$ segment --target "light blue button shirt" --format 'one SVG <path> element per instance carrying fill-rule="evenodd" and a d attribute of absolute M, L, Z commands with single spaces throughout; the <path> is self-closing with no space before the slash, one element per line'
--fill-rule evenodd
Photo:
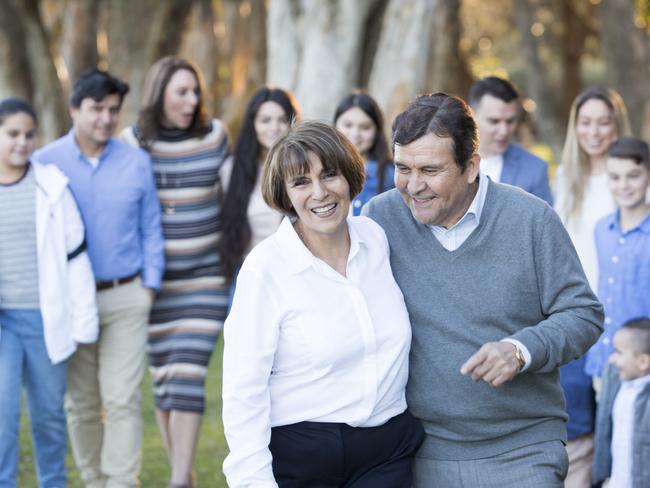
<path fill-rule="evenodd" d="M 164 267 L 164 244 L 160 216 L 160 206 L 157 195 L 150 157 L 145 151 L 134 148 L 111 137 L 100 155 L 98 164 L 94 166 L 81 151 L 71 130 L 68 134 L 38 150 L 34 155 L 34 159 L 45 164 L 56 164 L 69 179 L 69 186 L 76 199 L 85 224 L 88 253 L 96 280 L 120 279 L 141 272 L 143 286 L 158 290 L 160 286 Z"/>
<path fill-rule="evenodd" d="M 590 375 L 601 376 L 609 357 L 613 351 L 613 336 L 626 321 L 637 318 L 650 317 L 650 214 L 637 226 L 625 232 L 620 228 L 620 212 L 616 211 L 600 220 L 597 224 L 594 232 L 599 271 L 598 298 L 603 303 L 605 314 L 604 331 L 596 343 L 588 352 L 585 370 Z"/>

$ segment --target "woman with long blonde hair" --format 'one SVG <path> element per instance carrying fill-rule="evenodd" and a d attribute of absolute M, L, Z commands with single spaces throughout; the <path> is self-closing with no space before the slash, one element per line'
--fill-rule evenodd
<path fill-rule="evenodd" d="M 555 184 L 555 206 L 570 234 L 593 290 L 597 287 L 597 264 L 593 233 L 595 223 L 602 217 L 615 210 L 615 206 L 607 185 L 607 177 L 605 173 L 605 164 L 609 147 L 618 137 L 630 135 L 630 126 L 626 109 L 622 97 L 611 88 L 589 87 L 579 94 L 572 104 L 565 142 Z"/>

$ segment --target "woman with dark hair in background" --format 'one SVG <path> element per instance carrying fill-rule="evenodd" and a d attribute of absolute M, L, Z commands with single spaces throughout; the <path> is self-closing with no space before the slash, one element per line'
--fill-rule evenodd
<path fill-rule="evenodd" d="M 282 89 L 265 86 L 256 91 L 246 107 L 239 135 L 235 145 L 233 157 L 223 169 L 223 186 L 228 189 L 223 203 L 222 214 L 223 230 L 219 245 L 224 275 L 231 281 L 249 250 L 274 232 L 282 221 L 282 214 L 268 206 L 262 198 L 261 185 L 262 166 L 269 149 L 276 140 L 287 134 L 292 120 L 297 118 L 299 110 L 295 101 L 291 95 Z"/>
<path fill-rule="evenodd" d="M 191 472 L 205 404 L 204 396 L 205 378 L 210 357 L 225 317 L 228 297 L 217 248 L 221 227 L 221 171 L 229 155 L 228 137 L 224 123 L 207 117 L 205 88 L 200 70 L 188 61 L 171 56 L 160 59 L 152 66 L 148 74 L 137 126 L 125 129 L 122 136 L 130 144 L 141 147 L 151 154 L 162 211 L 162 221 L 165 240 L 166 266 L 160 293 L 153 305 L 150 320 L 148 352 L 155 393 L 156 415 L 171 465 L 171 487 L 191 486 Z"/>
<path fill-rule="evenodd" d="M 334 117 L 334 124 L 355 146 L 365 160 L 366 182 L 360 193 L 352 202 L 353 215 L 359 215 L 364 204 L 374 196 L 394 187 L 394 168 L 391 161 L 391 156 L 388 143 L 384 131 L 384 120 L 381 110 L 375 100 L 369 95 L 363 92 L 355 91 L 344 98 L 337 107 Z"/>

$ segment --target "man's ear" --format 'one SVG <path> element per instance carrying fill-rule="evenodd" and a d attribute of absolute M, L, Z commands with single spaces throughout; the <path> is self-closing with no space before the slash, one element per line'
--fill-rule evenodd
<path fill-rule="evenodd" d="M 637 358 L 639 365 L 640 369 L 650 374 L 650 353 L 641 353 Z"/>
<path fill-rule="evenodd" d="M 470 158 L 466 167 L 467 179 L 468 183 L 473 183 L 477 178 L 479 172 L 480 166 L 480 161 L 481 159 L 479 153 L 474 153 Z"/>

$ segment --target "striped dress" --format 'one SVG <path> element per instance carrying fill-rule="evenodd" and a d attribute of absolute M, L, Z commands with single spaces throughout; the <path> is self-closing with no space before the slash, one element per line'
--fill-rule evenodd
<path fill-rule="evenodd" d="M 221 167 L 229 156 L 228 137 L 223 123 L 215 118 L 210 132 L 202 138 L 192 137 L 181 131 L 164 131 L 152 145 L 150 150 L 162 212 L 162 220 L 165 243 L 166 267 L 160 292 L 152 307 L 149 330 L 148 352 L 157 408 L 165 411 L 176 410 L 202 413 L 204 409 L 204 386 L 208 363 L 226 315 L 228 292 L 221 274 L 217 246 L 221 226 L 220 219 Z M 137 129 L 127 127 L 122 134 L 123 139 L 138 147 Z"/>

